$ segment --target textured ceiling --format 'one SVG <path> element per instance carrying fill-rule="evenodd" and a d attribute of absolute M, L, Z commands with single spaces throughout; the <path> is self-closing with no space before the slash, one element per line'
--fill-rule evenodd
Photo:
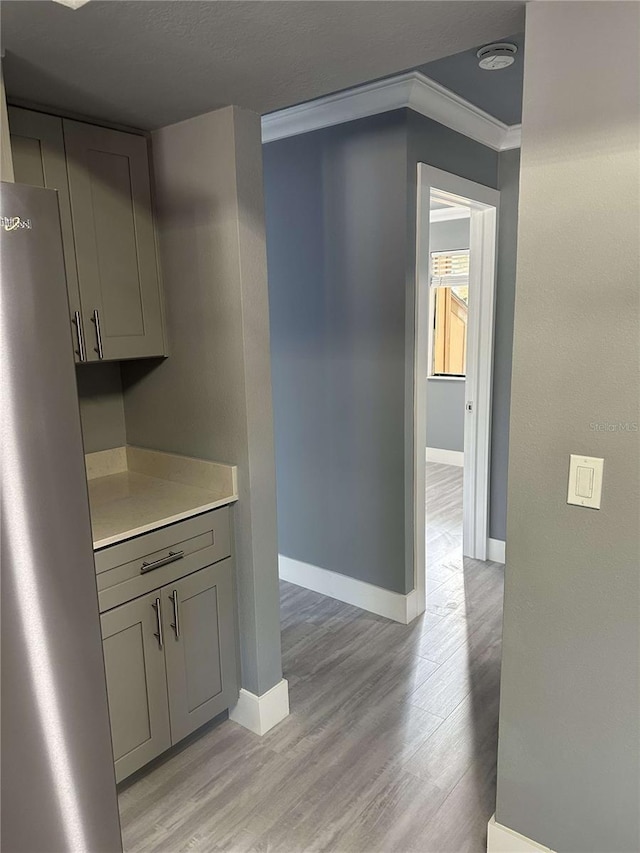
<path fill-rule="evenodd" d="M 507 68 L 496 71 L 487 71 L 480 68 L 476 54 L 476 48 L 434 61 L 419 68 L 424 74 L 509 125 L 521 123 L 524 59 L 524 32 L 504 38 L 504 41 L 516 44 L 518 48 L 514 63 Z"/>
<path fill-rule="evenodd" d="M 262 114 L 441 58 L 524 29 L 524 2 L 461 0 L 407 2 L 403 0 L 299 2 L 292 0 L 266 2 L 174 0 L 170 2 L 118 0 L 93 0 L 75 12 L 50 0 L 4 0 L 1 5 L 5 82 L 9 96 L 141 128 L 154 128 L 234 103 Z"/>

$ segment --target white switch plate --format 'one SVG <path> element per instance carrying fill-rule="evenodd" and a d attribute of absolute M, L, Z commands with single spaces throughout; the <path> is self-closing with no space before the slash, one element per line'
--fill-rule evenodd
<path fill-rule="evenodd" d="M 600 458 L 581 456 L 571 454 L 570 460 L 568 492 L 567 503 L 580 506 L 599 509 L 601 504 L 604 459 Z"/>

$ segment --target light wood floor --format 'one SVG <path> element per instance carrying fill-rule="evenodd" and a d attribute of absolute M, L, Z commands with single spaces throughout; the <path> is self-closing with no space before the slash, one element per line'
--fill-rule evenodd
<path fill-rule="evenodd" d="M 281 586 L 283 665 L 290 689 L 291 715 L 262 739 L 226 719 L 121 793 L 120 801 L 125 849 L 129 853 L 195 851 L 277 851 L 281 853 L 312 851 L 479 853 L 485 850 L 486 824 L 494 809 L 503 571 L 501 566 L 461 559 L 462 469 L 428 462 L 428 611 L 410 626 L 403 626 L 286 583 Z"/>

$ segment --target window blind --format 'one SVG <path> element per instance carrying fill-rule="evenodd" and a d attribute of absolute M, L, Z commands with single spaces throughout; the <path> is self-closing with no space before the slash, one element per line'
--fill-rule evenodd
<path fill-rule="evenodd" d="M 430 287 L 445 287 L 468 286 L 469 274 L 469 249 L 445 252 L 435 252 L 431 253 Z"/>

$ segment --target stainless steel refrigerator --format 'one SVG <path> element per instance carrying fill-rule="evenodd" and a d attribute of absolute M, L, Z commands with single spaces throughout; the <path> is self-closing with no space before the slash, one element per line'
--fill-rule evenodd
<path fill-rule="evenodd" d="M 111 745 L 88 502 L 57 199 L 55 191 L 2 182 L 0 196 L 0 266 L 1 272 L 0 347 L 2 408 L 1 745 L 1 846 L 4 853 L 96 853 L 122 851 Z"/>

